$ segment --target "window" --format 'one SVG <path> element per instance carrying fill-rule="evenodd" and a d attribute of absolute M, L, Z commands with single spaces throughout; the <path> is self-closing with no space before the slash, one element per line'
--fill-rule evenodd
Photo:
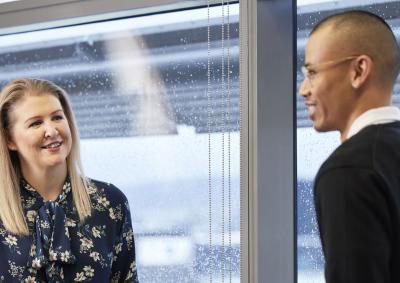
<path fill-rule="evenodd" d="M 297 96 L 297 152 L 298 184 L 297 191 L 298 217 L 297 221 L 298 225 L 298 282 L 302 282 L 315 283 L 324 282 L 323 271 L 324 260 L 322 255 L 320 242 L 315 218 L 313 198 L 312 193 L 314 177 L 319 167 L 328 156 L 340 143 L 340 139 L 338 133 L 329 133 L 325 134 L 317 133 L 312 129 L 312 125 L 307 116 L 307 111 L 300 96 Z M 297 85 L 299 86 L 301 78 L 300 66 L 304 64 L 304 49 L 308 34 L 314 25 L 323 18 L 331 14 L 346 10 L 357 9 L 363 9 L 377 14 L 385 19 L 391 26 L 398 37 L 399 22 L 400 14 L 398 8 L 400 5 L 400 1 L 298 1 L 297 12 L 297 43 L 298 47 L 297 62 Z M 397 81 L 394 90 L 393 103 L 399 107 L 399 90 Z"/>
<path fill-rule="evenodd" d="M 220 276 L 220 264 L 222 255 L 232 255 L 232 282 L 239 282 L 240 245 L 239 114 L 239 45 L 238 36 L 239 4 L 230 6 L 231 118 L 225 129 L 230 130 L 231 150 L 231 238 L 228 240 L 228 224 L 225 225 L 225 250 L 221 249 L 222 238 L 221 195 L 218 183 L 221 178 L 221 128 L 219 121 L 221 115 L 220 98 L 214 97 L 211 130 L 212 163 L 213 171 L 212 180 L 215 185 L 213 193 L 213 249 L 209 252 L 208 239 L 208 144 L 207 107 L 207 9 L 195 9 L 119 19 L 5 35 L 0 37 L 0 86 L 13 79 L 24 76 L 49 79 L 61 86 L 69 93 L 80 131 L 84 166 L 89 177 L 113 183 L 125 193 L 131 205 L 136 244 L 140 282 L 204 282 L 208 280 L 208 255 L 212 251 L 215 277 Z M 210 10 L 211 34 L 212 89 L 214 94 L 220 95 L 221 75 L 221 7 L 215 7 Z M 228 207 L 225 211 L 225 222 L 228 218 Z M 227 247 L 230 239 L 231 248 Z"/>

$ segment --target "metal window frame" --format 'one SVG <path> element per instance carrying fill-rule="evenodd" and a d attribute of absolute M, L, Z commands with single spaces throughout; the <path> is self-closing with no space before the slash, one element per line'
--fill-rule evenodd
<path fill-rule="evenodd" d="M 295 77 L 296 63 L 296 0 L 240 0 L 240 25 L 242 90 L 241 155 L 241 282 L 263 282 L 285 283 L 297 281 L 296 208 L 295 188 L 296 184 L 295 136 L 296 122 L 295 97 L 296 81 Z M 167 11 L 206 6 L 206 0 L 58 0 L 23 0 L 0 4 L 0 35 L 61 26 Z"/>
<path fill-rule="evenodd" d="M 243 73 L 242 134 L 242 176 L 244 177 L 242 191 L 242 216 L 248 219 L 241 238 L 243 256 L 242 265 L 243 282 L 269 282 L 280 283 L 297 282 L 297 259 L 296 202 L 295 191 L 297 179 L 296 172 L 296 98 L 296 0 L 242 0 L 240 10 L 243 16 L 240 20 L 245 32 L 241 34 L 242 51 L 245 58 L 242 63 Z"/>
<path fill-rule="evenodd" d="M 53 27 L 100 21 L 117 18 L 155 13 L 163 11 L 170 11 L 198 7 L 207 5 L 207 0 L 115 0 L 111 1 L 107 0 L 22 0 L 14 2 L 8 2 L 0 5 L 0 35 L 5 34 L 48 28 Z"/>

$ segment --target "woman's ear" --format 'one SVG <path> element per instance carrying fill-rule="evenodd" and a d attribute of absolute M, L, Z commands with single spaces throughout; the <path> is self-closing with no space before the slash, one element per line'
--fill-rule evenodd
<path fill-rule="evenodd" d="M 365 81 L 366 82 L 370 75 L 373 67 L 373 62 L 371 58 L 369 56 L 365 55 L 361 55 L 354 59 L 353 61 L 351 67 L 352 65 L 352 70 L 351 83 L 353 87 L 353 88 L 357 89 L 364 85 Z"/>
<path fill-rule="evenodd" d="M 17 147 L 15 143 L 10 139 L 12 138 L 7 138 L 7 145 L 8 149 L 13 151 L 17 151 Z"/>

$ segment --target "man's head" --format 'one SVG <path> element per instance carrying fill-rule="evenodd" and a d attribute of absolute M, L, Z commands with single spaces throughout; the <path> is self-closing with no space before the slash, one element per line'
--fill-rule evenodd
<path fill-rule="evenodd" d="M 313 120 L 315 129 L 319 131 L 339 130 L 344 138 L 352 122 L 365 111 L 372 108 L 389 105 L 392 90 L 399 71 L 400 63 L 400 51 L 392 31 L 382 18 L 370 13 L 362 11 L 350 11 L 331 16 L 321 21 L 312 31 L 305 50 L 305 64 L 303 68 L 305 76 L 300 88 L 300 94 L 305 98 L 309 111 L 310 118 Z"/>

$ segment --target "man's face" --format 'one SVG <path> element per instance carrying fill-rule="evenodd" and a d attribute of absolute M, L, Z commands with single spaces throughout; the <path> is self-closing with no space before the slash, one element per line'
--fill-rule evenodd
<path fill-rule="evenodd" d="M 305 68 L 309 78 L 305 77 L 299 89 L 300 95 L 305 98 L 305 103 L 308 109 L 309 118 L 313 121 L 315 130 L 322 132 L 337 130 L 343 132 L 346 128 L 355 102 L 351 87 L 349 70 L 351 61 L 350 54 L 345 54 L 340 47 L 342 41 L 336 36 L 332 35 L 332 30 L 328 27 L 317 31 L 312 34 L 306 46 L 305 53 Z"/>

